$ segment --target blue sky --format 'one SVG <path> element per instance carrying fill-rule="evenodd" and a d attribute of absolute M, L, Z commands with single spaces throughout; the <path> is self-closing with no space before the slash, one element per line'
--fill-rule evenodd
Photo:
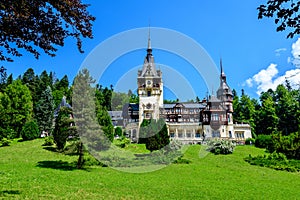
<path fill-rule="evenodd" d="M 300 71 L 294 58 L 300 51 L 300 42 L 297 37 L 293 39 L 286 39 L 287 32 L 278 33 L 273 19 L 258 20 L 256 8 L 265 1 L 259 0 L 255 1 L 251 0 L 240 1 L 236 0 L 217 1 L 205 0 L 200 1 L 196 0 L 182 1 L 177 0 L 169 1 L 164 0 L 142 1 L 133 0 L 129 1 L 114 0 L 110 1 L 95 1 L 84 0 L 91 4 L 89 10 L 96 18 L 94 25 L 94 40 L 83 40 L 83 48 L 86 53 L 80 54 L 77 49 L 75 39 L 68 39 L 64 47 L 60 48 L 56 57 L 52 58 L 44 54 L 36 61 L 33 56 L 24 52 L 24 57 L 16 58 L 14 63 L 0 63 L 7 67 L 8 73 L 12 73 L 15 77 L 23 73 L 31 66 L 38 74 L 45 70 L 55 72 L 59 79 L 65 74 L 72 80 L 85 60 L 95 47 L 115 35 L 125 31 L 144 27 L 148 27 L 150 20 L 150 26 L 164 28 L 176 31 L 191 38 L 204 48 L 218 68 L 220 58 L 222 58 L 224 70 L 230 87 L 236 89 L 239 95 L 242 88 L 249 95 L 256 98 L 258 93 L 270 87 L 274 88 L 288 76 L 295 86 L 300 81 Z M 215 90 L 219 84 L 207 86 L 200 77 L 196 76 L 190 63 L 179 56 L 153 47 L 153 55 L 162 70 L 164 65 L 176 72 L 192 86 L 195 94 L 201 98 L 205 96 L 207 91 L 211 92 Z M 135 70 L 143 64 L 146 49 L 137 49 L 121 56 L 108 67 L 100 81 L 104 85 L 116 84 L 120 78 L 131 70 Z M 172 78 L 177 84 L 181 79 L 174 78 L 169 74 L 163 73 L 164 77 Z M 105 52 L 99 58 L 99 62 L 105 58 Z M 145 34 L 145 48 L 147 47 L 147 34 Z M 152 43 L 158 45 L 158 41 L 152 39 Z M 121 48 L 116 45 L 110 49 Z M 190 99 L 195 98 L 192 94 Z M 165 98 L 174 97 L 170 95 Z M 130 43 L 136 41 L 126 41 Z"/>

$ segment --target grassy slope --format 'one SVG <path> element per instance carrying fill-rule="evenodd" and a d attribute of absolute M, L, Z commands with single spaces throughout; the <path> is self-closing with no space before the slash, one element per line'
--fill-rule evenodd
<path fill-rule="evenodd" d="M 92 168 L 85 170 L 77 170 L 72 167 L 71 162 L 75 161 L 76 157 L 67 156 L 46 150 L 41 146 L 43 140 L 30 141 L 14 144 L 10 147 L 0 148 L 0 198 L 29 199 L 200 199 L 198 198 L 208 199 L 296 199 L 300 197 L 300 174 L 273 170 L 250 165 L 242 160 L 250 153 L 253 155 L 262 154 L 263 150 L 247 146 L 240 146 L 236 148 L 234 154 L 225 156 L 217 156 L 209 154 L 205 157 L 200 159 L 198 155 L 200 146 L 191 146 L 184 156 L 193 162 L 187 165 L 171 165 L 160 170 L 149 173 L 139 174 L 126 173 L 114 170 L 110 168 Z"/>

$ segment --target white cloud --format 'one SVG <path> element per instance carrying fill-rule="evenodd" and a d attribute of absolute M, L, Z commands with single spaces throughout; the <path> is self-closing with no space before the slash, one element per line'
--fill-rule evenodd
<path fill-rule="evenodd" d="M 289 70 L 284 72 L 284 75 L 278 76 L 279 72 L 277 68 L 277 64 L 271 64 L 265 69 L 263 69 L 256 74 L 252 77 L 247 79 L 243 84 L 249 86 L 247 87 L 252 87 L 256 86 L 257 88 L 257 93 L 259 96 L 261 92 L 265 92 L 269 89 L 271 89 L 275 90 L 278 85 L 281 84 L 285 84 L 285 81 L 288 80 L 293 88 L 298 88 L 300 84 L 300 38 L 298 38 L 296 42 L 292 44 L 292 49 L 291 54 L 293 55 L 287 58 L 288 63 L 292 63 L 296 68 Z M 275 50 L 276 56 L 280 56 L 280 52 L 286 51 L 285 47 Z"/>
<path fill-rule="evenodd" d="M 294 58 L 299 58 L 300 54 L 300 38 L 298 38 L 298 40 L 294 43 L 292 45 L 292 54 Z"/>
<path fill-rule="evenodd" d="M 287 50 L 286 48 L 281 48 L 277 49 L 274 51 L 276 56 L 280 56 L 281 54 L 281 52 L 283 52 Z"/>
<path fill-rule="evenodd" d="M 300 38 L 298 38 L 296 42 L 292 44 L 292 50 L 291 52 L 293 56 L 292 62 L 295 66 L 299 67 L 300 65 Z"/>
<path fill-rule="evenodd" d="M 253 85 L 252 81 L 253 83 L 252 78 L 250 78 L 246 80 L 246 84 L 248 87 L 252 87 Z"/>
<path fill-rule="evenodd" d="M 300 81 L 300 69 L 293 69 L 285 72 L 285 74 L 281 76 L 277 77 L 276 77 L 278 73 L 277 65 L 275 64 L 270 64 L 267 69 L 264 69 L 259 72 L 253 76 L 253 77 L 246 80 L 246 84 L 250 87 L 251 87 L 255 84 L 257 87 L 257 93 L 259 96 L 261 92 L 265 92 L 269 89 L 275 90 L 278 85 L 281 84 L 285 84 L 285 80 L 288 79 L 290 82 L 291 86 L 296 88 L 299 85 Z"/>

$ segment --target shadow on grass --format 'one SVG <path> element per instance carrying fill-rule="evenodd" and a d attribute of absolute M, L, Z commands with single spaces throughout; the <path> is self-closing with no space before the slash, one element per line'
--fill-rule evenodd
<path fill-rule="evenodd" d="M 58 160 L 60 161 L 39 161 L 36 166 L 39 167 L 44 168 L 59 169 L 57 170 L 71 171 L 77 169 L 76 166 L 76 164 L 74 162 L 72 163 L 64 161 Z"/>
<path fill-rule="evenodd" d="M 20 193 L 20 191 L 18 190 L 2 190 L 4 191 L 0 191 L 0 197 L 3 196 L 1 197 L 5 196 L 4 197 L 8 195 L 19 195 Z"/>
<path fill-rule="evenodd" d="M 43 148 L 43 149 L 53 152 L 58 152 L 57 148 L 50 146 L 46 146 L 44 147 Z"/>

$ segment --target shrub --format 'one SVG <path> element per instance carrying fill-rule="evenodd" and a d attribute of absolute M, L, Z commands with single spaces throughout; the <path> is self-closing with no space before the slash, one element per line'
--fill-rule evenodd
<path fill-rule="evenodd" d="M 122 128 L 120 127 L 116 127 L 115 130 L 114 136 L 117 136 L 121 137 L 122 135 Z"/>
<path fill-rule="evenodd" d="M 39 133 L 40 133 L 38 125 L 36 122 L 37 121 L 28 121 L 30 122 L 26 122 L 24 126 L 22 128 L 21 135 L 24 141 L 25 140 L 31 140 L 35 139 L 39 137 Z"/>
<path fill-rule="evenodd" d="M 256 139 L 255 140 L 255 146 L 261 148 L 267 148 L 272 146 L 273 144 L 271 135 L 258 135 Z"/>
<path fill-rule="evenodd" d="M 268 155 L 260 156 L 253 157 L 250 155 L 246 158 L 244 160 L 252 165 L 257 165 L 262 167 L 266 167 L 278 170 L 282 170 L 291 172 L 295 172 L 300 171 L 300 161 L 298 160 L 288 160 L 286 156 L 285 155 L 281 153 L 274 152 Z"/>
<path fill-rule="evenodd" d="M 121 137 L 123 138 L 117 139 L 115 140 L 114 144 L 119 147 L 121 148 L 125 148 L 129 143 L 130 145 L 130 139 L 129 139 L 125 137 Z"/>
<path fill-rule="evenodd" d="M 11 142 L 10 140 L 6 138 L 2 138 L 0 142 L 0 145 L 1 147 L 5 146 L 9 146 Z"/>
<path fill-rule="evenodd" d="M 287 136 L 283 136 L 281 133 L 273 134 L 272 137 L 273 145 L 269 148 L 268 148 L 271 152 L 274 151 L 285 154 L 289 159 L 300 159 L 300 133 L 298 132 L 294 133 L 291 133 L 291 134 Z"/>
<path fill-rule="evenodd" d="M 45 137 L 45 141 L 43 145 L 44 146 L 50 146 L 54 145 L 54 140 L 52 136 L 47 136 L 49 137 Z"/>
<path fill-rule="evenodd" d="M 181 155 L 179 158 L 172 162 L 175 164 L 189 164 L 192 162 L 190 160 L 183 158 L 182 157 Z"/>
<path fill-rule="evenodd" d="M 255 139 L 253 138 L 247 138 L 245 141 L 245 143 L 246 145 L 255 144 Z"/>
<path fill-rule="evenodd" d="M 218 154 L 229 154 L 233 153 L 234 147 L 237 145 L 231 141 L 225 140 L 212 140 L 208 142 L 208 150 L 213 153 L 217 155 Z"/>
<path fill-rule="evenodd" d="M 0 140 L 4 138 L 11 139 L 13 139 L 17 137 L 17 133 L 12 129 L 10 128 L 4 129 L 0 127 Z"/>

